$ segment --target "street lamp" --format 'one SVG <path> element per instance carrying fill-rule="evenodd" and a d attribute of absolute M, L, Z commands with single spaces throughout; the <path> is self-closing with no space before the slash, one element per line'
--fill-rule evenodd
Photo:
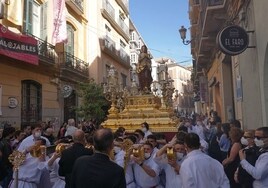
<path fill-rule="evenodd" d="M 186 40 L 186 35 L 187 29 L 183 26 L 182 25 L 180 29 L 179 30 L 179 31 L 183 44 L 186 45 L 190 44 L 192 41 L 193 40 Z"/>

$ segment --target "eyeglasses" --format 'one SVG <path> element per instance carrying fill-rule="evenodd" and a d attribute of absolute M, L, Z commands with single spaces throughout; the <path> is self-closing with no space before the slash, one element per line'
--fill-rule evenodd
<path fill-rule="evenodd" d="M 264 138 L 268 138 L 268 137 L 255 136 L 253 137 L 259 140 Z"/>

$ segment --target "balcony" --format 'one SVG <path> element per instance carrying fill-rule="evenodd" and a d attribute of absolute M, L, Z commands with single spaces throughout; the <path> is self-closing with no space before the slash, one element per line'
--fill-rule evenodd
<path fill-rule="evenodd" d="M 125 63 L 126 63 L 130 61 L 129 55 L 122 49 L 120 49 L 119 52 L 120 59 Z"/>
<path fill-rule="evenodd" d="M 129 56 L 122 48 L 119 50 L 118 51 L 115 47 L 115 43 L 110 37 L 106 36 L 104 36 L 104 37 L 100 39 L 100 44 L 102 52 L 103 52 L 109 56 L 117 62 L 126 68 L 130 68 L 130 60 Z"/>
<path fill-rule="evenodd" d="M 116 0 L 116 1 L 118 4 L 128 16 L 129 13 L 129 1 L 127 0 Z"/>
<path fill-rule="evenodd" d="M 61 77 L 75 80 L 77 79 L 79 80 L 88 79 L 88 63 L 80 59 L 69 53 L 65 52 L 61 53 L 58 53 L 59 65 L 60 65 L 61 73 Z"/>
<path fill-rule="evenodd" d="M 106 53 L 110 55 L 114 55 L 116 51 L 115 44 L 115 42 L 108 36 L 104 36 L 106 37 L 102 38 L 101 43 L 101 49 L 106 52 Z"/>
<path fill-rule="evenodd" d="M 109 21 L 109 22 L 116 31 L 117 31 L 128 43 L 130 39 L 129 34 L 129 29 L 128 27 L 120 17 L 119 16 L 117 20 L 115 16 L 115 10 L 111 4 L 110 4 L 108 0 L 103 0 L 103 9 L 101 9 L 102 16 Z"/>
<path fill-rule="evenodd" d="M 118 21 L 119 22 L 117 22 L 122 30 L 125 32 L 123 33 L 129 33 L 129 27 L 125 24 L 124 20 L 122 20 L 119 16 Z"/>
<path fill-rule="evenodd" d="M 84 4 L 83 0 L 65 0 L 66 4 L 70 6 L 78 15 L 82 15 L 84 13 L 84 9 L 83 2 Z"/>
<path fill-rule="evenodd" d="M 27 35 L 32 37 L 36 39 L 38 42 L 37 41 L 38 48 L 38 52 L 39 60 L 49 65 L 55 65 L 55 46 L 51 44 L 46 41 L 39 38 L 29 33 L 27 33 Z"/>
<path fill-rule="evenodd" d="M 224 24 L 227 18 L 227 5 L 226 0 L 204 0 L 200 1 L 200 11 L 197 27 L 195 24 L 194 29 L 197 31 L 193 31 L 192 34 L 194 35 L 193 37 L 198 44 L 195 44 L 194 48 L 195 48 L 197 63 L 197 68 L 199 72 L 200 67 L 201 68 L 210 66 L 210 60 L 213 55 L 214 55 L 215 51 L 216 41 L 216 37 L 218 33 Z"/>

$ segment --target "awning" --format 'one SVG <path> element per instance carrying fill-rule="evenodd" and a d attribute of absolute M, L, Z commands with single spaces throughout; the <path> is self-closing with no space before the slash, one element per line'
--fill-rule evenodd
<path fill-rule="evenodd" d="M 39 60 L 38 53 L 37 40 L 34 38 L 26 35 L 14 33 L 4 26 L 4 25 L 0 24 L 0 54 L 16 59 L 26 62 L 31 64 L 38 65 Z"/>

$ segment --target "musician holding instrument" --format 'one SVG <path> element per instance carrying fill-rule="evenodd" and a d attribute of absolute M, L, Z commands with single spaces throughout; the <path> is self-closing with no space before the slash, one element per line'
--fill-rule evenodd
<path fill-rule="evenodd" d="M 50 173 L 50 179 L 52 186 L 52 188 L 65 188 L 65 179 L 63 176 L 59 176 L 58 169 L 59 171 L 59 162 L 62 152 L 66 149 L 70 147 L 71 147 L 71 143 L 67 142 L 63 140 L 63 141 L 57 144 L 55 148 L 55 152 L 53 154 L 47 162 L 47 168 L 49 169 Z"/>
<path fill-rule="evenodd" d="M 137 188 L 157 187 L 160 188 L 161 186 L 159 185 L 160 179 L 159 177 L 160 167 L 154 162 L 153 157 L 153 147 L 151 143 L 147 142 L 145 142 L 142 147 L 136 148 L 133 151 L 131 157 L 133 164 L 134 178 L 135 176 L 136 184 Z"/>
<path fill-rule="evenodd" d="M 165 172 L 166 176 L 166 183 L 165 187 L 167 188 L 171 188 L 178 187 L 178 188 L 182 187 L 182 185 L 179 173 L 181 163 L 186 155 L 186 152 L 184 144 L 182 141 L 176 141 L 175 144 L 171 143 L 167 144 L 163 147 L 157 152 L 155 157 L 154 160 Z"/>
<path fill-rule="evenodd" d="M 38 132 L 39 128 L 37 125 L 37 127 L 33 129 L 33 135 L 28 136 L 32 138 L 33 143 L 32 145 L 27 147 L 22 141 L 22 143 L 18 149 L 20 152 L 24 152 L 26 154 L 26 158 L 24 162 L 19 168 L 18 179 L 16 179 L 15 175 L 13 175 L 13 179 L 11 183 L 10 188 L 16 188 L 16 184 L 20 188 L 44 188 L 42 187 L 47 188 L 51 187 L 49 172 L 47 168 L 46 167 L 46 144 L 47 144 L 46 140 L 42 138 L 38 135 L 34 135 L 35 132 Z M 30 143 L 31 139 L 28 139 L 26 143 Z M 33 139 L 36 139 L 35 142 Z"/>

